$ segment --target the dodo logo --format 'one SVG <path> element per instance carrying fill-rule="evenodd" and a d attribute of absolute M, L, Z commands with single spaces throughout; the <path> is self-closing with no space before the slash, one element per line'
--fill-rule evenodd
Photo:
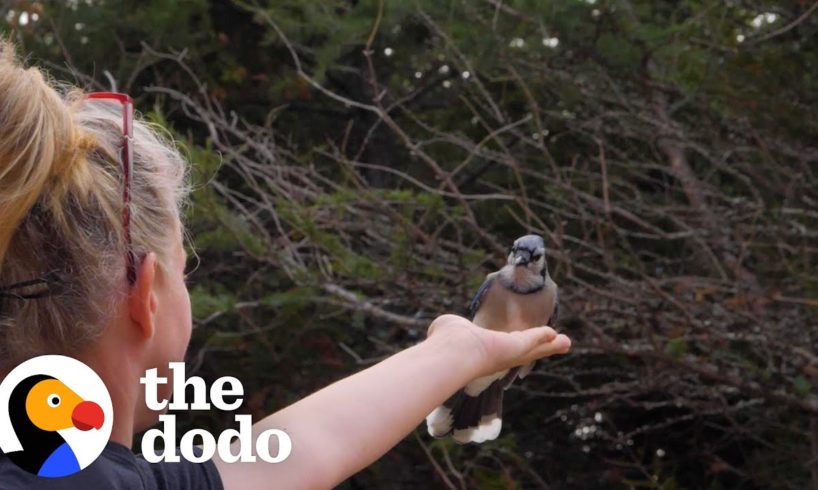
<path fill-rule="evenodd" d="M 110 397 L 104 384 L 94 371 L 84 364 L 72 358 L 55 355 L 48 355 L 31 359 L 14 368 L 0 384 L 0 449 L 14 463 L 29 472 L 42 477 L 56 478 L 73 474 L 90 465 L 102 452 L 110 437 L 113 413 Z"/>

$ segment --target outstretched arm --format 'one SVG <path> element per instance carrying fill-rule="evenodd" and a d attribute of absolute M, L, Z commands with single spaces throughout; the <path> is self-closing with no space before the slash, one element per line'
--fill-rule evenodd
<path fill-rule="evenodd" d="M 443 315 L 430 324 L 427 339 L 364 370 L 341 380 L 263 419 L 253 426 L 254 435 L 271 428 L 286 430 L 292 441 L 292 453 L 286 461 L 274 464 L 263 462 L 229 464 L 213 457 L 226 489 L 320 489 L 331 488 L 375 461 L 410 433 L 430 412 L 458 389 L 476 377 L 510 367 L 525 364 L 539 358 L 568 351 L 571 340 L 548 327 L 544 327 L 509 333 L 481 329 L 458 315 Z M 277 440 L 271 437 L 270 454 L 277 454 Z"/>

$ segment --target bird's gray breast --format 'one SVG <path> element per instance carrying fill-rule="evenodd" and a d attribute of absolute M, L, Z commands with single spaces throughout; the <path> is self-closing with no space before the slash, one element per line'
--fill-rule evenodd
<path fill-rule="evenodd" d="M 497 280 L 485 295 L 479 309 L 474 317 L 473 322 L 482 327 L 494 330 L 512 331 L 547 325 L 554 311 L 557 291 L 557 284 L 548 276 L 544 286 L 540 291 L 528 294 L 520 294 L 502 286 Z"/>

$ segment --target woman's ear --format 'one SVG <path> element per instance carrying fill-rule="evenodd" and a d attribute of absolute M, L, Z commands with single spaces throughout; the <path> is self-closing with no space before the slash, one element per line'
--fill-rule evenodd
<path fill-rule="evenodd" d="M 154 290 L 156 283 L 157 258 L 155 253 L 149 252 L 137 266 L 136 271 L 136 281 L 130 290 L 128 301 L 129 311 L 133 326 L 138 329 L 139 336 L 147 340 L 153 337 L 155 330 L 155 315 L 157 308 L 157 297 Z"/>

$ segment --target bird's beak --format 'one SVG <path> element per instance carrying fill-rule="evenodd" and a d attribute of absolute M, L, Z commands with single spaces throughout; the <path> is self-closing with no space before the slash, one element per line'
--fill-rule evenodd
<path fill-rule="evenodd" d="M 102 427 L 104 420 L 104 415 L 102 410 L 98 404 L 88 401 L 83 401 L 76 406 L 72 413 L 72 421 L 75 427 L 83 431 L 91 430 L 91 428 L 98 429 Z"/>
<path fill-rule="evenodd" d="M 526 251 L 516 252 L 514 263 L 515 266 L 524 266 L 528 264 L 530 260 L 529 258 L 530 254 Z"/>

